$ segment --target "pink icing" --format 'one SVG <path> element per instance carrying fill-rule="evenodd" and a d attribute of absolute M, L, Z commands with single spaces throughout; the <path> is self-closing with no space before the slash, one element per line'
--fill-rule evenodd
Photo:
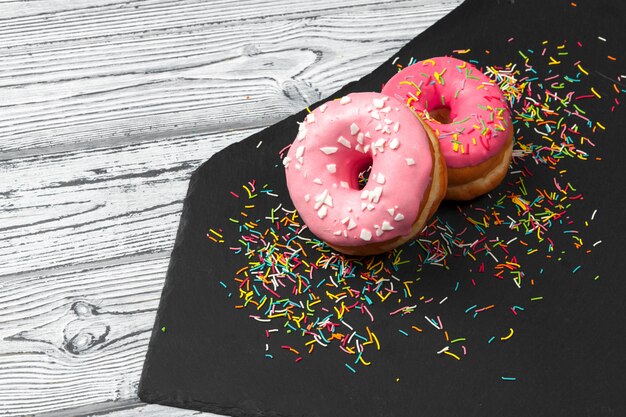
<path fill-rule="evenodd" d="M 306 224 L 315 235 L 332 245 L 355 246 L 386 241 L 408 234 L 418 214 L 421 201 L 431 181 L 432 159 L 428 136 L 418 119 L 403 103 L 379 93 L 355 93 L 323 104 L 310 113 L 300 125 L 299 132 L 284 160 L 287 184 L 293 203 Z M 371 165 L 372 167 L 368 181 L 361 191 L 358 184 L 358 173 Z"/>
<path fill-rule="evenodd" d="M 469 63 L 452 57 L 437 57 L 415 63 L 399 72 L 387 82 L 382 91 L 386 95 L 399 99 L 415 110 L 429 125 L 440 140 L 440 148 L 449 167 L 458 168 L 477 165 L 497 154 L 506 146 L 511 144 L 510 140 L 512 129 L 510 112 L 503 94 L 497 84 Z M 434 119 L 429 113 L 445 107 L 449 109 L 451 122 L 446 124 Z"/>

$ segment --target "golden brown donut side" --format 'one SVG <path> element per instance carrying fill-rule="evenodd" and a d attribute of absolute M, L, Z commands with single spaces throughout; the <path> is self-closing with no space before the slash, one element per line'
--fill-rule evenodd
<path fill-rule="evenodd" d="M 513 138 L 513 131 L 507 139 L 507 145 L 503 146 L 502 150 L 492 157 L 478 165 L 459 168 L 454 168 L 448 167 L 448 188 L 445 199 L 452 200 L 467 201 L 489 192 L 498 186 L 502 181 L 506 175 L 512 158 Z"/>

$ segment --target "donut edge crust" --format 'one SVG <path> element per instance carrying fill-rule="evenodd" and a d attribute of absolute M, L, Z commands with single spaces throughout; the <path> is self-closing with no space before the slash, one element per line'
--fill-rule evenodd
<path fill-rule="evenodd" d="M 503 180 L 507 174 L 512 157 L 513 141 L 513 131 L 507 139 L 506 144 L 498 154 L 478 165 L 470 167 L 456 168 L 452 168 L 448 167 L 448 187 L 445 198 L 446 200 L 467 201 L 490 192 L 498 186 Z"/>

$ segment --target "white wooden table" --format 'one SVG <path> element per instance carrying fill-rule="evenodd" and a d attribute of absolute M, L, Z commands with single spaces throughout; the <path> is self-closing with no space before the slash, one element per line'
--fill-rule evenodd
<path fill-rule="evenodd" d="M 0 0 L 0 415 L 98 416 L 188 416 L 202 413 L 144 404 L 137 399 L 137 386 L 189 178 L 193 170 L 220 149 L 286 117 L 373 70 L 408 41 L 458 5 L 462 0 L 321 0 L 317 1 L 85 0 Z"/>

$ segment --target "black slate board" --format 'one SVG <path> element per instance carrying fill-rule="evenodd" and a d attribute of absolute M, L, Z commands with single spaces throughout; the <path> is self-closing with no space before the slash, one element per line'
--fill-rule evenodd
<path fill-rule="evenodd" d="M 587 161 L 569 157 L 555 168 L 537 166 L 529 156 L 518 162 L 518 169 L 534 173 L 525 178 L 527 189 L 546 187 L 554 181 L 575 184 L 576 193 L 559 232 L 549 234 L 557 250 L 549 261 L 543 245 L 538 257 L 519 252 L 527 272 L 522 289 L 480 277 L 467 258 L 451 257 L 446 268 L 401 269 L 399 273 L 420 276 L 419 292 L 431 295 L 437 302 L 422 304 L 403 323 L 388 315 L 397 304 L 373 303 L 376 322 L 370 323 L 383 347 L 367 355 L 372 365 L 355 367 L 357 372 L 346 370 L 346 354 L 337 349 L 320 349 L 296 363 L 290 352 L 279 349 L 281 344 L 303 344 L 294 334 L 275 335 L 271 341 L 273 359 L 265 358 L 266 324 L 249 319 L 250 310 L 233 308 L 239 300 L 219 285 L 220 280 L 230 285 L 235 272 L 248 263 L 246 258 L 208 240 L 207 230 L 218 227 L 233 231 L 228 219 L 241 211 L 241 201 L 228 195 L 232 191 L 242 192 L 241 185 L 254 178 L 258 185 L 268 183 L 277 197 L 257 198 L 251 215 L 264 216 L 279 202 L 291 208 L 278 153 L 293 140 L 304 111 L 218 153 L 192 175 L 138 394 L 143 401 L 237 416 L 470 416 L 474 415 L 543 416 L 575 415 L 626 416 L 624 342 L 626 280 L 621 276 L 625 265 L 621 252 L 624 218 L 622 135 L 626 127 L 626 113 L 619 104 L 626 86 L 614 77 L 626 73 L 626 35 L 622 28 L 626 4 L 612 1 L 499 1 L 469 0 L 401 49 L 375 72 L 333 94 L 336 98 L 353 91 L 380 91 L 381 85 L 397 71 L 391 61 L 402 63 L 469 49 L 460 59 L 477 59 L 479 67 L 516 63 L 523 68 L 523 55 L 537 57 L 547 44 L 555 60 L 570 60 L 569 69 L 578 61 L 587 74 L 576 86 L 576 91 L 604 97 L 600 100 L 579 99 L 586 116 L 603 124 L 588 130 L 595 145 Z M 471 351 L 458 360 L 438 352 L 446 344 L 422 316 L 445 316 L 445 326 L 473 343 Z M 488 196 L 460 206 L 446 202 L 439 210 L 439 219 L 461 227 L 465 220 L 459 213 L 494 204 Z M 469 305 L 519 305 L 522 299 L 526 308 L 518 314 L 483 314 L 478 318 L 464 312 Z M 534 69 L 545 78 L 557 75 L 546 57 L 534 60 Z M 573 250 L 568 221 L 580 229 L 577 235 L 586 242 L 582 251 Z M 516 190 L 516 174 L 511 174 L 493 196 Z M 418 322 L 425 332 L 405 337 L 398 329 Z M 519 126 L 518 136 L 530 137 L 535 127 Z M 484 233 L 490 240 L 497 237 L 487 228 Z M 607 104 L 607 97 L 618 98 L 615 105 Z M 418 253 L 415 244 L 404 253 Z M 515 329 L 515 336 L 506 339 L 509 329 Z M 461 283 L 463 291 L 450 290 Z M 510 238 L 524 236 L 511 231 Z M 557 49 L 565 40 L 567 48 Z"/>

